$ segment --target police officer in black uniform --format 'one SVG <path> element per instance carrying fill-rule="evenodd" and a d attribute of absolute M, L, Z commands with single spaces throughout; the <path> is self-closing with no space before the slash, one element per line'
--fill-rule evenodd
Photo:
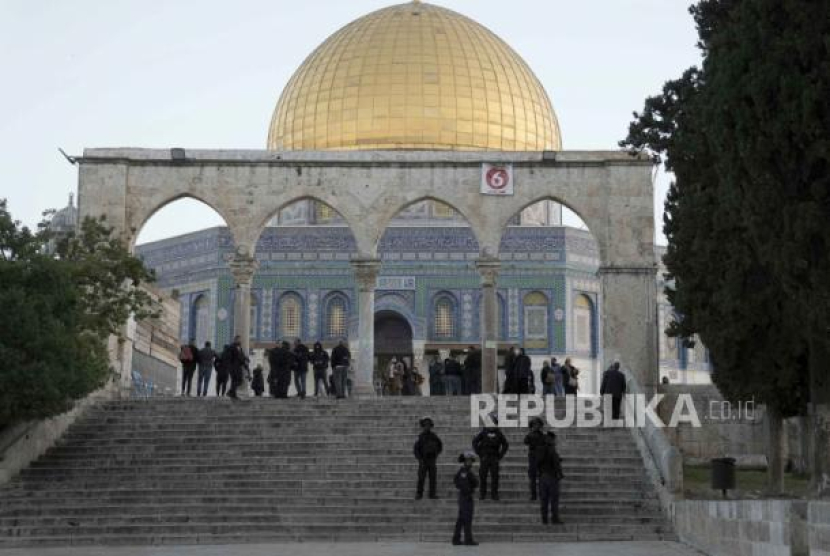
<path fill-rule="evenodd" d="M 549 430 L 545 436 L 545 444 L 536 451 L 539 476 L 539 481 L 542 524 L 549 524 L 548 516 L 550 511 L 550 524 L 562 524 L 559 515 L 559 505 L 560 483 L 564 476 L 562 471 L 561 460 L 556 450 L 555 434 Z"/>
<path fill-rule="evenodd" d="M 419 463 L 416 496 L 416 501 L 423 498 L 424 484 L 427 474 L 429 475 L 429 499 L 437 499 L 436 488 L 436 480 L 437 472 L 436 461 L 441 452 L 443 447 L 440 439 L 432 430 L 434 424 L 430 417 L 425 417 L 419 421 L 422 431 L 414 446 L 414 454 Z"/>
<path fill-rule="evenodd" d="M 481 487 L 480 496 L 481 500 L 485 500 L 487 492 L 487 476 L 490 475 L 492 482 L 492 500 L 499 500 L 498 490 L 499 484 L 499 463 L 509 449 L 509 443 L 504 435 L 497 426 L 498 422 L 495 414 L 489 415 L 495 426 L 491 427 L 485 427 L 473 440 L 472 445 L 475 452 L 481 459 L 480 472 Z"/>
<path fill-rule="evenodd" d="M 537 449 L 543 448 L 545 443 L 545 435 L 543 429 L 544 423 L 540 417 L 535 417 L 529 422 L 530 432 L 524 437 L 524 443 L 528 448 L 528 474 L 530 489 L 530 500 L 533 501 L 537 500 L 538 480 L 536 455 Z"/>
<path fill-rule="evenodd" d="M 455 485 L 458 490 L 458 502 L 459 510 L 452 540 L 452 545 L 459 545 L 463 544 L 472 546 L 479 545 L 473 539 L 471 530 L 474 511 L 474 493 L 479 484 L 472 469 L 476 455 L 469 451 L 459 455 L 459 460 L 463 465 L 456 474 L 454 479 Z M 464 542 L 460 541 L 462 528 L 464 532 Z"/>

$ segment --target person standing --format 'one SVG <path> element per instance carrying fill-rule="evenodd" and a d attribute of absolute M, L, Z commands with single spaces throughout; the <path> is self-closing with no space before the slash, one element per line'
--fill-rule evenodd
<path fill-rule="evenodd" d="M 459 456 L 458 461 L 464 465 L 457 472 L 454 479 L 454 483 L 458 492 L 458 514 L 452 539 L 452 545 L 458 545 L 464 544 L 471 546 L 477 545 L 472 536 L 472 524 L 474 512 L 474 496 L 478 483 L 472 468 L 475 461 L 475 454 L 468 451 Z M 464 533 L 464 542 L 461 541 L 462 529 Z"/>
<path fill-rule="evenodd" d="M 330 394 L 328 384 L 327 372 L 330 360 L 329 355 L 322 347 L 319 341 L 314 344 L 311 356 L 311 360 L 314 376 L 314 396 L 316 397 Z"/>
<path fill-rule="evenodd" d="M 524 443 L 528 448 L 528 474 L 530 489 L 530 500 L 533 501 L 537 500 L 538 485 L 537 460 L 537 455 L 540 450 L 544 448 L 545 440 L 545 436 L 542 431 L 544 424 L 541 418 L 535 417 L 529 422 L 530 432 L 524 437 Z"/>
<path fill-rule="evenodd" d="M 566 358 L 562 370 L 564 385 L 564 391 L 565 395 L 577 395 L 578 391 L 578 381 L 579 369 L 573 366 L 570 358 Z"/>
<path fill-rule="evenodd" d="M 387 388 L 389 395 L 396 396 L 401 396 L 403 372 L 402 366 L 396 357 L 392 357 L 388 367 Z"/>
<path fill-rule="evenodd" d="M 241 338 L 237 335 L 229 348 L 230 351 L 228 360 L 231 385 L 227 395 L 233 399 L 238 399 L 237 390 L 244 380 L 244 374 L 248 361 L 241 344 Z"/>
<path fill-rule="evenodd" d="M 306 395 L 307 378 L 309 358 L 309 350 L 302 342 L 300 338 L 296 338 L 294 344 L 294 383 L 297 396 L 301 399 L 305 399 Z"/>
<path fill-rule="evenodd" d="M 197 355 L 198 363 L 197 390 L 197 396 L 207 396 L 208 388 L 214 365 L 217 355 L 212 348 L 211 342 L 206 341 L 203 348 L 199 350 Z"/>
<path fill-rule="evenodd" d="M 446 391 L 444 387 L 444 366 L 441 362 L 439 356 L 434 356 L 429 368 L 429 378 L 430 396 L 442 396 L 446 394 Z"/>
<path fill-rule="evenodd" d="M 447 395 L 460 395 L 462 391 L 462 368 L 459 362 L 452 356 L 445 360 L 444 364 L 445 388 Z"/>
<path fill-rule="evenodd" d="M 272 395 L 276 398 L 284 399 L 288 397 L 288 390 L 290 385 L 292 368 L 294 367 L 294 356 L 287 341 L 283 341 L 280 345 L 269 351 L 269 363 L 270 367 L 269 380 L 269 384 L 273 385 Z"/>
<path fill-rule="evenodd" d="M 535 388 L 531 366 L 531 360 L 526 354 L 524 348 L 521 348 L 519 354 L 514 361 L 514 374 L 516 382 L 516 394 L 529 394 Z"/>
<path fill-rule="evenodd" d="M 421 432 L 414 446 L 414 454 L 419 464 L 416 491 L 416 500 L 423 499 L 424 485 L 427 475 L 429 478 L 429 499 L 437 499 L 437 469 L 436 462 L 438 457 L 442 451 L 443 447 L 441 440 L 432 430 L 434 425 L 432 419 L 428 417 L 424 417 L 418 422 L 421 428 Z"/>
<path fill-rule="evenodd" d="M 264 371 L 261 365 L 257 365 L 253 371 L 253 377 L 251 383 L 251 387 L 256 397 L 261 397 L 264 390 L 264 380 L 263 375 Z"/>
<path fill-rule="evenodd" d="M 229 378 L 229 371 L 230 345 L 226 343 L 222 352 L 215 360 L 214 364 L 216 372 L 216 393 L 217 397 L 221 396 L 225 396 L 227 389 L 227 385 Z"/>
<path fill-rule="evenodd" d="M 466 389 L 466 394 L 479 394 L 482 390 L 482 379 L 481 372 L 482 360 L 481 351 L 474 346 L 469 346 L 467 356 L 464 363 L 464 374 Z"/>
<path fill-rule="evenodd" d="M 559 505 L 560 483 L 564 476 L 562 471 L 561 460 L 556 450 L 555 435 L 552 431 L 548 431 L 543 446 L 537 449 L 537 460 L 541 506 L 541 516 L 543 524 L 549 524 L 549 516 L 551 524 L 562 524 L 559 514 Z"/>
<path fill-rule="evenodd" d="M 610 395 L 612 403 L 612 419 L 617 420 L 620 418 L 622 398 L 626 392 L 626 382 L 624 374 L 620 370 L 620 364 L 618 361 L 613 363 L 603 375 L 600 391 L 601 396 Z"/>
<path fill-rule="evenodd" d="M 195 339 L 190 339 L 189 343 L 181 346 L 179 355 L 179 359 L 182 365 L 182 373 L 181 396 L 190 396 L 192 384 L 192 379 L 198 363 L 198 348 L 195 343 Z"/>
<path fill-rule="evenodd" d="M 543 395 L 555 395 L 555 383 L 556 377 L 554 369 L 549 361 L 545 360 L 539 375 L 542 383 Z M 551 359 L 555 366 L 556 362 L 556 358 Z"/>
<path fill-rule="evenodd" d="M 489 474 L 491 481 L 491 498 L 495 501 L 499 501 L 499 463 L 509 449 L 509 444 L 506 438 L 498 426 L 497 416 L 491 413 L 490 417 L 495 425 L 491 427 L 484 427 L 473 440 L 472 447 L 481 460 L 480 471 L 480 479 L 481 485 L 480 496 L 481 500 L 485 500 L 487 493 L 487 479 Z"/>
<path fill-rule="evenodd" d="M 340 340 L 338 344 L 333 350 L 331 358 L 331 363 L 333 370 L 335 392 L 338 399 L 344 398 L 346 393 L 349 367 L 350 367 L 351 354 L 344 341 Z"/>
<path fill-rule="evenodd" d="M 516 375 L 516 360 L 520 354 L 519 347 L 514 345 L 508 352 L 505 358 L 505 364 L 504 368 L 505 372 L 505 376 L 502 393 L 506 394 L 513 394 L 517 393 L 518 387 L 518 383 Z"/>

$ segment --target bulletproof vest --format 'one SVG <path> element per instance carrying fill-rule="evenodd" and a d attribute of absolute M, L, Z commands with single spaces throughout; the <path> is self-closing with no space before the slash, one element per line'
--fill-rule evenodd
<path fill-rule="evenodd" d="M 483 435 L 480 441 L 480 450 L 482 456 L 497 456 L 499 453 L 501 445 L 501 435 L 495 430 L 486 430 Z"/>

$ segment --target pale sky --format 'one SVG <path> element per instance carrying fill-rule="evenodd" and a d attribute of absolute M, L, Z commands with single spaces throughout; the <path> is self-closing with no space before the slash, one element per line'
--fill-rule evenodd
<path fill-rule="evenodd" d="M 264 149 L 269 121 L 280 92 L 302 60 L 334 31 L 358 17 L 395 2 L 384 0 L 240 0 L 219 2 L 211 0 L 0 0 L 0 198 L 7 198 L 13 215 L 28 225 L 36 224 L 43 209 L 65 207 L 68 195 L 77 189 L 77 168 L 69 165 L 56 150 L 61 147 L 70 154 L 81 154 L 84 147 L 119 147 Z M 699 63 L 694 24 L 687 10 L 690 0 L 444 0 L 434 2 L 459 12 L 483 24 L 511 45 L 528 63 L 547 90 L 559 119 L 565 149 L 617 149 L 617 142 L 625 136 L 632 111 L 641 109 L 646 96 L 658 93 L 665 80 L 677 77 L 688 66 Z M 216 214 L 196 201 L 181 201 L 158 212 L 141 233 L 141 241 L 158 239 L 222 223 Z M 661 230 L 663 203 L 668 179 L 659 174 L 655 199 L 656 228 Z"/>

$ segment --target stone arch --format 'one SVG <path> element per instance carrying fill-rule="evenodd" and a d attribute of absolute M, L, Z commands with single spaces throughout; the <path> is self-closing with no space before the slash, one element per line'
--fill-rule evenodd
<path fill-rule="evenodd" d="M 127 227 L 126 234 L 129 251 L 134 251 L 137 239 L 145 226 L 159 211 L 176 202 L 185 199 L 190 199 L 198 202 L 213 210 L 223 221 L 236 245 L 236 231 L 227 215 L 229 211 L 215 202 L 209 197 L 200 195 L 190 192 L 183 192 L 157 200 L 150 199 L 146 201 L 137 200 L 131 201 L 127 216 Z"/>
<path fill-rule="evenodd" d="M 426 201 L 438 202 L 446 205 L 453 209 L 467 224 L 477 244 L 480 245 L 475 226 L 473 225 L 475 217 L 471 221 L 470 212 L 465 208 L 460 208 L 461 204 L 454 200 L 437 195 L 426 195 L 402 202 L 394 203 L 390 200 L 374 220 L 374 224 L 376 227 L 376 238 L 374 242 L 372 250 L 373 256 L 377 256 L 380 244 L 383 236 L 389 228 L 393 219 L 407 208 L 415 204 Z"/>
<path fill-rule="evenodd" d="M 256 213 L 252 218 L 252 224 L 244 235 L 244 242 L 250 245 L 251 253 L 255 251 L 257 243 L 268 226 L 268 223 L 282 211 L 294 204 L 305 201 L 312 201 L 326 205 L 337 213 L 343 220 L 345 227 L 347 227 L 354 238 L 358 252 L 361 252 L 361 242 L 356 230 L 360 229 L 355 223 L 359 216 L 352 211 L 338 206 L 337 199 L 333 199 L 326 195 L 299 194 L 292 197 L 287 197 L 275 204 L 263 205 L 257 208 Z M 362 243 L 366 243 L 365 239 Z"/>
<path fill-rule="evenodd" d="M 606 260 L 603 252 L 604 244 L 599 241 L 599 237 L 594 227 L 584 214 L 592 214 L 592 212 L 575 208 L 570 202 L 566 201 L 559 197 L 547 194 L 539 196 L 523 201 L 512 214 L 502 213 L 498 228 L 500 232 L 499 252 L 501 252 L 501 244 L 510 226 L 510 222 L 516 215 L 520 214 L 526 209 L 540 202 L 547 201 L 553 201 L 574 212 L 586 225 L 594 241 L 597 245 L 601 264 Z M 600 223 L 596 223 L 595 226 L 600 227 Z"/>

